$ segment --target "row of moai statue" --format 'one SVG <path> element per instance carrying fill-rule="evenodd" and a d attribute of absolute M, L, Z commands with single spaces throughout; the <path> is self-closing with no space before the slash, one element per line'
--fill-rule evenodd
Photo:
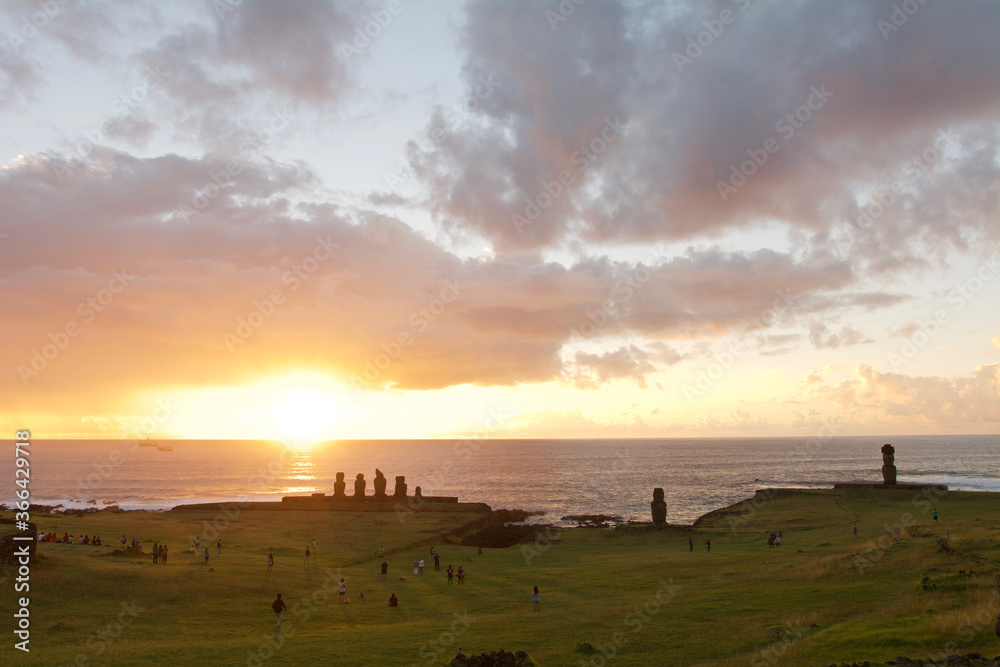
<path fill-rule="evenodd" d="M 881 449 L 883 460 L 882 472 L 885 485 L 893 485 L 897 483 L 897 471 L 894 462 L 894 447 L 890 444 L 884 444 Z"/>
<path fill-rule="evenodd" d="M 399 498 L 405 498 L 407 494 L 407 485 L 405 481 L 405 476 L 396 476 L 394 494 L 389 497 L 386 493 L 387 480 L 381 471 L 376 468 L 374 483 L 374 498 L 378 499 Z M 346 489 L 345 473 L 337 472 L 334 487 L 334 497 L 347 497 L 345 493 Z M 364 497 L 367 483 L 363 474 L 359 473 L 356 477 L 354 485 L 354 497 Z M 417 486 L 414 495 L 417 499 L 421 497 L 421 487 Z"/>

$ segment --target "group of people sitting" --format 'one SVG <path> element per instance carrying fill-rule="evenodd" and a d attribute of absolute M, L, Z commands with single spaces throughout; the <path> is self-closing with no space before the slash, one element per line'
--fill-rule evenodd
<path fill-rule="evenodd" d="M 102 545 L 100 536 L 86 536 L 81 534 L 78 538 L 66 533 L 60 539 L 56 533 L 39 533 L 38 538 L 38 542 L 51 542 L 72 544 L 95 545 Z"/>

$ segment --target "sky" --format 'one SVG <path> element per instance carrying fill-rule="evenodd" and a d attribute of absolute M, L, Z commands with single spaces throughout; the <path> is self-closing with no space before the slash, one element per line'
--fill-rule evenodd
<path fill-rule="evenodd" d="M 1000 422 L 1000 2 L 826 2 L 396 1 L 385 3 L 253 0 L 170 2 L 6 0 L 0 4 L 0 345 L 0 428 L 52 438 L 223 438 L 629 438 L 999 433 Z"/>

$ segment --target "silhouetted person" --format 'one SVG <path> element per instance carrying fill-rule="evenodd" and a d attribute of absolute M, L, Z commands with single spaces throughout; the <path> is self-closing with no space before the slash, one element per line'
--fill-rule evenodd
<path fill-rule="evenodd" d="M 271 605 L 276 614 L 276 632 L 280 630 L 282 613 L 287 607 L 285 603 L 282 599 L 280 593 L 278 593 L 276 599 Z"/>

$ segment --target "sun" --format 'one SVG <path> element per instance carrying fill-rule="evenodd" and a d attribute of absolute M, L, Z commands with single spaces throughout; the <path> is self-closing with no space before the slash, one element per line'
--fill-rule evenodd
<path fill-rule="evenodd" d="M 314 440 L 328 438 L 333 431 L 336 421 L 337 406 L 333 396 L 324 393 L 309 391 L 289 391 L 279 393 L 273 400 L 270 412 L 274 422 L 274 430 L 285 437 L 300 440 Z"/>

